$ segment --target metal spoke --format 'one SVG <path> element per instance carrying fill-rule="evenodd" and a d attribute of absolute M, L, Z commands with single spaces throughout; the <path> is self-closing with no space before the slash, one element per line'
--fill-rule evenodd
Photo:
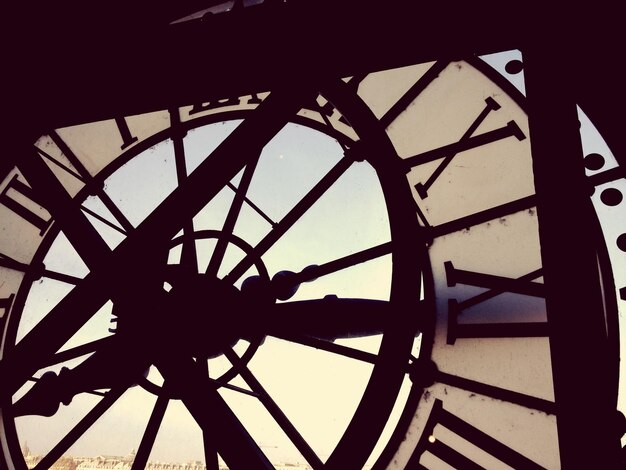
<path fill-rule="evenodd" d="M 0 267 L 3 267 L 24 273 L 28 272 L 32 274 L 34 279 L 45 277 L 69 284 L 76 285 L 83 280 L 78 277 L 46 269 L 43 264 L 38 265 L 31 265 L 17 261 L 10 257 L 0 253 Z"/>
<path fill-rule="evenodd" d="M 332 341 L 324 340 L 299 334 L 271 334 L 270 336 L 290 342 L 299 344 L 328 352 L 364 362 L 372 364 L 376 363 L 378 356 L 375 354 L 338 344 L 333 343 Z"/>
<path fill-rule="evenodd" d="M 217 387 L 221 387 L 227 389 L 243 394 L 255 397 L 259 396 L 254 392 L 238 386 L 218 380 L 209 377 L 208 358 L 197 358 L 198 364 L 198 368 L 209 381 Z"/>
<path fill-rule="evenodd" d="M 260 157 L 260 153 L 254 158 L 252 158 L 246 166 L 232 203 L 230 207 L 220 235 L 206 271 L 208 275 L 216 276 L 223 260 L 229 239 L 232 234 L 241 210 Z"/>
<path fill-rule="evenodd" d="M 247 254 L 233 269 L 224 279 L 231 283 L 235 283 L 253 264 L 255 259 L 259 258 L 277 242 L 321 197 L 348 169 L 354 161 L 348 157 L 344 157 L 303 197 L 281 221 L 257 244 L 252 253 Z"/>
<path fill-rule="evenodd" d="M 304 439 L 284 413 L 232 348 L 228 348 L 223 352 L 234 367 L 238 367 L 242 377 L 251 388 L 258 393 L 261 402 L 276 422 L 289 438 L 309 464 L 315 470 L 320 470 L 324 467 L 323 463 L 314 451 Z"/>
<path fill-rule="evenodd" d="M 125 215 L 106 192 L 105 193 L 104 189 L 98 193 L 98 197 L 120 225 L 127 236 L 135 228 Z"/>
<path fill-rule="evenodd" d="M 272 219 L 247 197 L 244 197 L 244 202 L 251 208 L 267 222 L 273 227 L 277 224 Z M 238 188 L 229 181 L 226 186 L 234 192 L 237 192 Z"/>
<path fill-rule="evenodd" d="M 77 423 L 49 453 L 45 455 L 39 463 L 33 468 L 36 470 L 44 470 L 50 468 L 58 459 L 62 457 L 73 444 L 123 395 L 130 385 L 128 385 L 109 391 L 97 404 Z"/>
<path fill-rule="evenodd" d="M 125 234 L 130 233 L 134 228 L 127 218 L 106 192 L 101 184 L 94 182 L 94 179 L 80 160 L 59 135 L 56 131 L 51 131 L 49 135 L 53 141 L 66 157 L 71 164 L 76 168 L 81 177 L 80 179 L 92 188 L 92 193 L 96 194 L 123 229 Z"/>
<path fill-rule="evenodd" d="M 159 396 L 155 404 L 145 431 L 134 459 L 131 470 L 139 470 L 144 469 L 146 465 L 151 452 L 158 432 L 161 425 L 170 400 L 168 398 L 166 393 Z M 164 384 L 164 390 L 166 385 Z"/>
<path fill-rule="evenodd" d="M 81 204 L 81 210 L 111 228 L 115 230 L 123 235 L 127 236 L 129 234 L 124 229 L 119 227 L 97 213 Z"/>
<path fill-rule="evenodd" d="M 86 183 L 85 179 L 78 173 L 66 165 L 62 163 L 40 148 L 36 146 L 35 147 L 38 153 L 44 158 L 59 168 L 60 168 L 77 179 L 83 183 Z"/>
<path fill-rule="evenodd" d="M 227 383 L 222 382 L 218 380 L 208 378 L 210 382 L 220 387 L 234 391 L 239 393 L 258 398 L 258 394 L 254 392 L 238 386 Z"/>
<path fill-rule="evenodd" d="M 188 177 L 183 137 L 184 133 L 181 125 L 179 112 L 178 108 L 170 109 L 170 115 L 175 162 L 177 178 L 177 182 L 180 186 Z M 186 267 L 190 272 L 197 272 L 198 264 L 197 252 L 195 238 L 192 236 L 194 232 L 193 219 L 189 218 L 184 224 L 183 229 L 183 241 L 180 264 Z"/>
<path fill-rule="evenodd" d="M 203 432 L 203 444 L 205 459 L 206 470 L 219 470 L 219 462 L 218 451 L 214 441 L 212 439 L 210 433 Z"/>
<path fill-rule="evenodd" d="M 93 390 L 95 391 L 85 391 L 81 393 L 84 393 L 96 396 L 104 397 L 106 394 L 106 392 L 100 392 Z M 36 377 L 32 377 L 28 380 L 31 382 L 37 383 L 39 380 L 40 379 Z"/>
<path fill-rule="evenodd" d="M 36 193 L 45 196 L 46 208 L 57 222 L 61 224 L 64 233 L 88 267 L 93 268 L 101 264 L 103 260 L 111 251 L 107 244 L 82 212 L 80 208 L 73 200 L 45 162 L 39 156 L 37 149 L 33 148 L 29 152 L 25 153 L 18 163 L 18 167 Z"/>
<path fill-rule="evenodd" d="M 216 442 L 212 439 L 211 433 L 205 432 L 204 429 L 202 433 L 204 456 L 205 454 L 205 460 L 206 470 L 219 470 L 219 464 L 218 451 L 216 446 Z M 196 357 L 195 360 L 200 379 L 211 380 L 209 376 L 209 366 L 207 357 Z"/>
<path fill-rule="evenodd" d="M 46 206 L 57 222 L 61 224 L 67 237 L 89 268 L 93 269 L 104 265 L 111 252 L 108 246 L 67 192 L 48 166 L 39 156 L 35 149 L 32 149 L 20 159 L 19 168 L 30 184 L 38 193 L 46 195 Z M 1 380 L 6 385 L 1 393 L 10 395 L 41 367 L 33 358 L 32 351 L 39 351 L 43 357 L 48 357 L 58 350 L 98 309 L 79 309 L 79 305 L 83 307 L 89 303 L 80 302 L 72 308 L 59 308 L 63 300 L 27 334 L 12 352 L 12 367 L 6 366 L 6 360 L 0 361 L 0 373 L 8 375 Z M 96 296 L 94 292 L 89 292 L 91 287 L 94 291 L 97 286 L 85 281 L 90 277 L 89 274 L 81 284 L 86 284 L 90 287 L 86 289 L 74 289 L 62 300 L 77 297 L 81 300 L 89 299 L 103 305 L 106 300 L 105 295 Z M 53 312 L 63 312 L 66 321 L 57 321 Z M 82 310 L 83 317 L 75 314 Z"/>
<path fill-rule="evenodd" d="M 186 361 L 182 358 L 172 361 L 173 357 L 161 361 L 157 364 L 162 374 L 180 396 L 183 402 L 200 427 L 206 439 L 210 439 L 210 443 L 215 443 L 215 447 L 228 466 L 233 470 L 260 469 L 270 469 L 274 468 L 245 428 L 217 391 L 211 382 L 199 372 L 193 360 Z"/>

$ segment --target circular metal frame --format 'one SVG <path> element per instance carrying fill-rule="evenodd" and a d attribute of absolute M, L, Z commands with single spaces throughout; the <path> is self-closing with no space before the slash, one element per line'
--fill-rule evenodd
<path fill-rule="evenodd" d="M 328 84 L 322 92 L 346 117 L 361 139 L 350 151 L 358 153 L 373 166 L 377 173 L 384 194 L 391 229 L 393 266 L 391 292 L 392 313 L 386 326 L 378 358 L 368 384 L 350 424 L 325 465 L 329 469 L 363 465 L 369 456 L 387 421 L 405 373 L 405 366 L 415 334 L 405 322 L 408 316 L 402 311 L 411 305 L 417 305 L 420 299 L 419 284 L 422 268 L 426 266 L 425 244 L 420 239 L 418 226 L 414 216 L 411 193 L 406 185 L 404 174 L 396 163 L 398 158 L 383 129 L 369 109 L 348 86 L 344 82 Z M 97 177 L 103 179 L 126 161 L 142 151 L 138 146 L 124 158 L 119 158 Z M 5 422 L 4 426 L 14 449 L 10 452 L 14 458 L 21 455 L 14 425 Z M 156 135 L 142 143 L 140 147 L 149 147 L 168 135 L 169 130 Z M 34 260 L 42 260 L 50 246 L 43 241 L 41 247 Z M 23 303 L 30 284 L 25 281 L 19 291 Z M 9 328 L 16 329 L 16 313 L 12 312 L 12 317 Z M 45 238 L 54 238 L 59 230 L 55 226 Z M 84 188 L 77 198 L 87 197 L 89 188 Z M 359 443 L 359 454 L 355 455 L 355 443 Z M 250 356 L 254 353 L 254 348 L 250 347 Z M 201 124 L 192 121 L 195 127 Z M 211 116 L 210 120 L 215 120 L 217 116 Z M 225 117 L 220 113 L 218 119 Z"/>

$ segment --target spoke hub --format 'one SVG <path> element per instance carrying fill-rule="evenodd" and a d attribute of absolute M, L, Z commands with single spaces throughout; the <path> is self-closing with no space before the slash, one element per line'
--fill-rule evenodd
<path fill-rule="evenodd" d="M 191 274 L 178 280 L 168 295 L 171 305 L 170 320 L 167 324 L 165 335 L 172 340 L 175 347 L 191 353 L 195 356 L 212 358 L 222 354 L 225 348 L 232 347 L 237 341 L 243 337 L 244 329 L 242 325 L 241 317 L 248 307 L 243 297 L 237 288 L 218 279 L 204 274 Z"/>

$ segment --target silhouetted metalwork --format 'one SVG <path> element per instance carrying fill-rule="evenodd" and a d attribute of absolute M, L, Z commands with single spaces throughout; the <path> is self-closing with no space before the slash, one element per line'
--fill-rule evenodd
<path fill-rule="evenodd" d="M 389 416 L 405 374 L 415 383 L 406 410 L 375 468 L 384 469 L 401 442 L 424 389 L 436 382 L 557 416 L 562 465 L 610 468 L 619 458 L 619 439 L 626 429 L 615 415 L 618 355 L 613 294 L 603 295 L 601 288 L 614 282 L 602 267 L 608 256 L 598 248 L 599 228 L 592 221 L 587 188 L 626 177 L 626 146 L 613 111 L 624 104 L 624 92 L 616 76 L 599 73 L 601 61 L 612 57 L 616 45 L 590 36 L 597 58 L 582 50 L 572 26 L 567 31 L 568 60 L 587 60 L 564 90 L 562 80 L 545 79 L 556 72 L 555 59 L 563 50 L 536 50 L 530 44 L 552 34 L 552 16 L 533 29 L 522 21 L 509 22 L 476 4 L 442 16 L 444 6 L 422 6 L 425 19 L 417 28 L 400 5 L 339 5 L 307 1 L 267 2 L 247 7 L 238 1 L 232 11 L 169 25 L 171 21 L 220 2 L 200 1 L 177 5 L 106 5 L 98 16 L 59 5 L 46 6 L 25 31 L 50 40 L 52 52 L 79 39 L 92 47 L 79 77 L 73 59 L 59 52 L 34 62 L 40 48 L 24 44 L 14 61 L 17 75 L 8 105 L 19 131 L 7 139 L 7 154 L 0 167 L 2 178 L 15 164 L 30 185 L 13 178 L 0 194 L 0 202 L 44 233 L 55 220 L 90 270 L 83 280 L 47 268 L 42 263 L 27 265 L 0 253 L 0 266 L 39 278 L 44 276 L 76 287 L 0 361 L 0 401 L 9 419 L 25 415 L 50 416 L 80 393 L 98 393 L 104 398 L 58 442 L 35 468 L 46 468 L 60 458 L 127 389 L 140 383 L 157 396 L 132 468 L 145 467 L 171 398 L 181 399 L 202 430 L 207 469 L 216 470 L 219 454 L 233 470 L 274 468 L 258 444 L 217 391 L 224 386 L 257 398 L 313 469 L 363 468 Z M 474 133 L 490 112 L 501 107 L 493 97 L 458 141 L 400 160 L 384 129 L 456 59 L 511 48 L 524 49 L 537 193 L 435 225 L 416 207 L 404 174 L 422 163 L 443 159 L 428 179 L 413 186 L 422 200 L 459 152 L 511 138 L 527 139 L 516 122 L 479 134 Z M 473 298 L 448 302 L 448 345 L 460 338 L 550 337 L 556 394 L 554 402 L 438 370 L 435 364 L 410 357 L 413 339 L 421 331 L 425 358 L 430 356 L 435 325 L 433 297 L 420 301 L 420 280 L 429 294 L 435 289 L 425 249 L 436 239 L 537 206 L 539 212 L 544 265 L 515 279 L 467 270 L 448 261 L 444 268 L 449 287 L 461 284 L 489 289 Z M 375 365 L 370 381 L 342 438 L 324 463 L 247 365 L 268 335 Z M 53 129 L 105 118 L 114 119 L 125 149 L 137 141 L 123 115 L 169 109 L 178 188 L 136 228 Z M 376 170 L 386 201 L 393 240 L 296 271 L 280 270 L 271 277 L 261 259 L 357 161 L 365 160 Z M 288 122 L 296 122 L 302 109 L 319 111 L 323 130 L 339 140 L 346 154 L 281 220 L 274 220 L 246 196 L 262 148 Z M 316 300 L 288 302 L 304 283 L 385 255 L 393 256 L 393 272 L 390 301 L 326 297 Z M 231 114 L 244 120 L 192 174 L 186 169 L 183 138 L 188 129 L 178 114 L 178 106 L 192 105 L 191 115 L 240 103 L 243 95 L 256 109 Z M 417 468 L 436 424 L 452 431 L 513 468 L 540 468 L 535 462 L 455 415 L 437 398 L 407 468 Z M 56 159 L 32 148 L 32 140 L 46 132 L 66 156 L 90 194 L 98 195 L 115 220 L 99 219 L 127 238 L 111 250 L 86 217 L 100 217 L 71 198 L 44 159 L 58 165 Z M 439 61 L 378 119 L 354 92 L 368 72 L 435 59 Z M 504 292 L 547 299 L 548 322 L 458 323 L 459 314 Z M 583 101 L 614 149 L 621 166 L 584 179 L 584 168 L 602 169 L 603 157 L 593 154 L 582 159 L 574 105 Z M 110 299 L 114 301 L 112 336 L 58 352 L 79 328 Z M 192 217 L 225 187 L 235 194 L 221 231 L 193 231 Z M 272 228 L 254 247 L 233 234 L 242 207 L 252 207 Z M 435 439 L 428 451 L 451 465 L 474 469 L 472 458 Z M 92 354 L 76 368 L 46 373 L 14 404 L 11 397 L 42 368 Z M 336 339 L 384 334 L 378 355 L 333 343 Z M 205 272 L 198 272 L 198 239 L 215 239 L 216 245 Z M 217 275 L 229 245 L 240 247 L 244 257 L 220 280 Z M 224 354 L 232 366 L 222 377 L 210 379 L 205 360 Z M 329 123 L 335 107 L 360 139 L 350 142 Z M 53 217 L 47 220 L 10 195 L 40 203 Z M 163 386 L 147 383 L 147 371 L 153 364 L 164 375 Z M 167 266 L 167 251 L 180 245 L 181 264 Z M 255 45 L 225 41 L 244 29 Z M 1 458 L 14 459 L 21 451 L 11 435 L 12 448 L 1 450 Z M 603 202 L 610 206 L 621 203 L 621 193 L 603 194 Z M 303 37 L 301 30 L 309 23 L 326 32 Z M 241 356 L 232 347 L 242 337 L 251 344 Z M 444 24 L 458 41 L 438 41 Z M 150 63 L 169 61 L 162 74 L 153 74 Z M 239 374 L 250 390 L 227 383 Z M 9 310 L 15 297 L 0 298 L 0 307 Z M 101 63 L 118 60 L 119 68 L 101 70 Z M 536 11 L 529 7 L 517 19 L 535 18 Z M 295 55 L 285 38 L 299 38 Z M 556 164 L 550 159 L 561 152 L 569 159 Z M 393 32 L 382 34 L 379 24 L 394 25 Z M 41 78 L 40 69 L 64 71 Z M 221 44 L 206 58 L 206 44 Z M 522 63 L 510 63 L 511 74 L 521 71 Z M 329 101 L 325 109 L 314 101 L 321 96 Z M 235 187 L 230 181 L 242 170 L 242 179 Z M 123 85 L 117 85 L 119 70 L 124 70 Z M 270 96 L 260 100 L 258 93 L 270 89 Z M 408 308 L 418 313 L 412 318 L 402 312 Z M 576 250 L 567 243 L 575 232 Z M 616 243 L 624 251 L 624 234 Z M 259 274 L 245 277 L 252 266 Z M 531 281 L 545 275 L 545 284 Z"/>

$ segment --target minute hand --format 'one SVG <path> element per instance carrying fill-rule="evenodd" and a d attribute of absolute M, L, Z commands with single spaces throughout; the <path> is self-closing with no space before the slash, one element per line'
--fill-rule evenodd
<path fill-rule="evenodd" d="M 49 313 L 11 352 L 10 356 L 0 361 L 0 381 L 3 385 L 1 395 L 14 393 L 37 369 L 42 359 L 54 353 L 111 297 L 132 289 L 132 280 L 142 274 L 142 267 L 146 263 L 150 264 L 152 248 L 164 246 L 183 226 L 186 220 L 193 216 L 217 194 L 225 183 L 233 178 L 245 165 L 247 160 L 255 155 L 297 112 L 312 92 L 304 87 L 275 91 L 217 147 L 189 177 L 184 184 L 180 186 L 121 243 L 116 250 L 101 263 L 98 269 L 89 273 L 84 280 L 53 308 Z"/>

